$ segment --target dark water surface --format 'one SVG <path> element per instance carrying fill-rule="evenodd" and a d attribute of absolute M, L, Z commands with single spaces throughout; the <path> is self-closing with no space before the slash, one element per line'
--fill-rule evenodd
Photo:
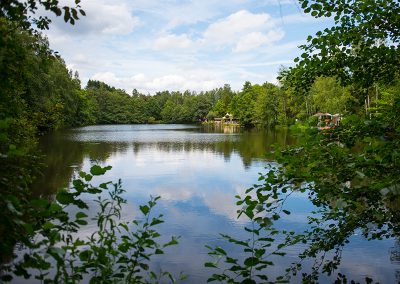
<path fill-rule="evenodd" d="M 125 196 L 129 203 L 123 214 L 127 218 L 132 219 L 139 215 L 138 205 L 147 202 L 150 195 L 162 197 L 157 206 L 157 212 L 164 214 L 166 223 L 160 225 L 159 230 L 165 240 L 172 235 L 180 236 L 179 245 L 168 249 L 167 254 L 155 257 L 152 268 L 165 270 L 178 274 L 182 271 L 189 276 L 185 283 L 206 283 L 207 278 L 215 271 L 204 267 L 204 262 L 210 261 L 205 245 L 220 245 L 235 252 L 233 248 L 221 240 L 219 233 L 230 234 L 235 237 L 246 236 L 243 226 L 247 220 L 236 218 L 235 195 L 242 195 L 252 184 L 257 183 L 258 173 L 264 172 L 268 162 L 263 155 L 276 143 L 280 145 L 293 144 L 295 140 L 286 131 L 247 131 L 231 128 L 213 130 L 191 125 L 108 125 L 106 126 L 92 126 L 57 132 L 43 138 L 41 142 L 48 167 L 35 192 L 36 195 L 52 195 L 58 188 L 68 185 L 73 175 L 80 170 L 88 170 L 93 163 L 112 166 L 112 170 L 96 181 L 116 181 L 120 178 L 126 191 Z M 399 279 L 400 267 L 393 257 L 396 252 L 400 254 L 399 244 L 392 240 L 368 242 L 362 236 L 356 235 L 351 238 L 351 242 L 344 251 L 342 265 L 339 271 L 346 274 L 348 278 L 364 282 L 364 278 L 368 276 L 381 283 L 397 283 Z M 292 213 L 280 222 L 279 227 L 300 230 L 306 226 L 308 213 L 313 209 L 305 194 L 291 195 L 289 202 Z M 296 260 L 296 255 L 301 252 L 302 246 L 291 248 L 286 257 L 275 261 L 275 266 L 271 271 L 271 276 L 282 274 L 285 266 Z M 91 233 L 89 229 L 79 232 L 83 236 Z M 326 279 L 322 278 L 320 283 L 325 283 Z"/>

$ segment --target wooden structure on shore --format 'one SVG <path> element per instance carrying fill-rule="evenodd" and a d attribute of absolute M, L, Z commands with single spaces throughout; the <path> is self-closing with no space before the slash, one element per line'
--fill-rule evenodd
<path fill-rule="evenodd" d="M 341 114 L 320 113 L 319 113 L 315 113 L 317 114 L 313 115 L 318 117 L 318 122 L 317 126 L 318 130 L 322 131 L 324 130 L 328 130 L 335 127 L 339 125 L 342 118 Z"/>
<path fill-rule="evenodd" d="M 219 118 L 214 118 L 214 123 L 217 124 L 226 124 L 239 125 L 239 121 L 234 119 L 233 120 L 233 115 L 229 113 L 226 113 L 223 117 Z"/>

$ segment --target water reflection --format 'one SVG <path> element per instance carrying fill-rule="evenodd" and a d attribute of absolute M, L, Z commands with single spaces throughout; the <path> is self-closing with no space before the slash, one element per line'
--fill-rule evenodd
<path fill-rule="evenodd" d="M 56 133 L 43 138 L 41 146 L 47 157 L 47 168 L 42 179 L 37 182 L 35 194 L 42 196 L 50 195 L 59 188 L 68 184 L 74 172 L 81 169 L 87 170 L 93 162 L 114 166 L 105 176 L 97 178 L 96 182 L 122 179 L 129 205 L 124 212 L 124 216 L 134 218 L 138 213 L 136 207 L 148 200 L 149 195 L 158 195 L 163 196 L 156 212 L 164 214 L 166 223 L 161 225 L 162 238 L 167 239 L 172 235 L 181 235 L 180 245 L 169 250 L 166 255 L 158 256 L 152 264 L 155 269 L 160 268 L 177 273 L 183 271 L 190 276 L 187 283 L 205 283 L 211 272 L 202 265 L 209 259 L 204 245 L 221 245 L 240 255 L 238 248 L 228 245 L 219 238 L 219 232 L 245 238 L 247 233 L 241 228 L 245 220 L 236 220 L 235 195 L 242 195 L 245 189 L 257 181 L 258 175 L 269 162 L 264 158 L 265 153 L 270 150 L 273 144 L 285 145 L 294 143 L 295 139 L 285 131 L 246 131 L 239 129 L 214 129 L 188 125 L 110 125 L 85 127 Z M 372 274 L 374 280 L 384 283 L 394 283 L 395 263 L 391 263 L 387 253 L 393 244 L 392 240 L 380 242 L 368 242 L 360 236 L 353 236 L 350 244 L 343 253 L 343 259 L 340 271 L 350 278 L 359 279 Z M 280 221 L 277 226 L 281 228 L 288 228 L 301 232 L 307 224 L 307 215 L 314 209 L 305 194 L 293 194 L 288 203 L 293 213 Z M 276 265 L 270 276 L 279 275 L 287 265 L 295 261 L 302 247 L 298 246 L 291 249 L 287 257 L 275 259 Z M 327 279 L 321 278 L 322 284 Z M 89 233 L 83 230 L 82 235 Z"/>
<path fill-rule="evenodd" d="M 88 159 L 93 162 L 103 163 L 118 155 L 122 156 L 132 152 L 137 156 L 141 152 L 148 152 L 150 148 L 154 151 L 148 156 L 164 153 L 195 152 L 207 152 L 223 157 L 225 162 L 229 162 L 233 154 L 239 155 L 245 169 L 249 169 L 252 164 L 263 160 L 265 152 L 270 150 L 272 145 L 276 143 L 282 145 L 294 144 L 295 139 L 285 131 L 277 132 L 269 131 L 244 131 L 227 134 L 221 133 L 221 129 L 212 129 L 189 125 L 108 125 L 106 126 L 92 126 L 57 132 L 44 137 L 41 141 L 40 146 L 46 157 L 45 163 L 47 167 L 35 187 L 35 194 L 40 195 L 46 195 L 50 194 L 59 188 L 67 185 L 74 170 L 80 169 L 84 160 Z"/>
<path fill-rule="evenodd" d="M 392 264 L 395 264 L 400 265 L 400 240 L 397 240 L 394 246 L 390 248 L 389 252 L 390 254 L 390 260 Z M 395 273 L 395 276 L 398 283 L 400 283 L 400 269 L 397 269 Z"/>

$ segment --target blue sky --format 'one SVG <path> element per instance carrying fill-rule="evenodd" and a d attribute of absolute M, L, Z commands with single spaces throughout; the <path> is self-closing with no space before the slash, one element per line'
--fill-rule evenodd
<path fill-rule="evenodd" d="M 330 25 L 330 21 L 325 19 L 315 19 L 308 15 L 304 15 L 295 0 L 266 0 L 262 1 L 240 0 L 222 1 L 204 0 L 182 1 L 172 0 L 166 1 L 144 0 L 83 0 L 81 5 L 87 14 L 73 26 L 65 24 L 61 18 L 54 19 L 50 31 L 46 31 L 52 48 L 60 53 L 65 60 L 68 67 L 79 72 L 83 85 L 90 79 L 100 80 L 116 87 L 124 89 L 130 94 L 134 87 L 145 94 L 163 90 L 186 90 L 201 91 L 208 90 L 228 84 L 235 90 L 240 90 L 246 80 L 255 83 L 271 82 L 276 84 L 276 77 L 280 66 L 292 66 L 294 58 L 300 54 L 298 46 L 304 42 L 307 36 Z"/>

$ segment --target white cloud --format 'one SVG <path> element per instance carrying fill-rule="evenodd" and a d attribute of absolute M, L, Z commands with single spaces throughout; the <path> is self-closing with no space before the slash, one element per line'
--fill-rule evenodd
<path fill-rule="evenodd" d="M 180 1 L 179 5 L 175 6 L 168 11 L 169 16 L 169 20 L 166 26 L 167 29 L 173 29 L 173 28 L 183 24 L 192 24 L 210 19 L 218 13 L 218 9 L 210 9 L 210 1 L 204 0 L 199 1 L 189 1 L 185 3 L 181 3 L 184 1 Z"/>
<path fill-rule="evenodd" d="M 53 21 L 57 29 L 67 33 L 78 34 L 87 36 L 91 34 L 97 36 L 100 34 L 113 35 L 125 35 L 130 33 L 141 24 L 140 19 L 136 16 L 134 16 L 134 11 L 128 4 L 121 0 L 113 1 L 110 4 L 110 1 L 98 0 L 86 0 L 81 3 L 82 8 L 85 12 L 87 16 L 79 16 L 79 21 L 73 26 L 64 23 L 62 17 L 55 18 L 52 14 Z M 59 30 L 56 34 L 60 34 Z"/>
<path fill-rule="evenodd" d="M 172 188 L 168 187 L 160 187 L 154 189 L 155 196 L 162 196 L 163 201 L 164 200 L 171 201 L 184 201 L 188 200 L 193 197 L 194 193 L 192 188 L 186 187 L 176 187 Z"/>
<path fill-rule="evenodd" d="M 221 82 L 212 78 L 207 78 L 206 76 L 198 77 L 191 74 L 182 75 L 175 74 L 171 74 L 158 77 L 148 78 L 147 80 L 135 81 L 131 83 L 136 84 L 138 89 L 147 90 L 157 91 L 166 90 L 180 90 L 178 91 L 192 90 L 203 91 L 212 89 L 222 85 Z"/>
<path fill-rule="evenodd" d="M 190 47 L 193 43 L 191 39 L 185 34 L 179 35 L 172 34 L 168 34 L 166 35 L 160 36 L 160 37 L 156 39 L 154 45 L 154 49 L 159 50 L 168 50 L 185 49 Z"/>
<path fill-rule="evenodd" d="M 101 81 L 114 86 L 118 86 L 126 90 L 136 89 L 145 93 L 149 92 L 153 93 L 157 91 L 169 90 L 180 91 L 190 90 L 203 91 L 210 90 L 222 86 L 224 82 L 200 71 L 192 70 L 186 73 L 182 71 L 181 74 L 170 74 L 159 76 L 146 76 L 145 74 L 141 73 L 129 77 L 119 76 L 111 72 L 96 73 L 91 79 Z"/>
<path fill-rule="evenodd" d="M 273 30 L 269 31 L 266 35 L 260 32 L 253 32 L 243 36 L 239 40 L 235 47 L 234 51 L 239 52 L 247 51 L 258 47 L 264 44 L 266 44 L 274 42 L 279 40 L 283 38 L 284 34 L 284 32 L 280 29 L 276 29 L 278 30 Z"/>
<path fill-rule="evenodd" d="M 171 75 L 167 75 L 160 77 L 155 78 L 152 80 L 146 83 L 148 87 L 155 88 L 160 87 L 163 89 L 177 89 L 175 88 L 181 89 L 181 86 L 185 84 L 185 78 L 182 76 L 173 74 Z"/>
<path fill-rule="evenodd" d="M 167 89 L 174 90 L 184 90 L 188 89 L 199 91 L 212 89 L 227 83 L 235 90 L 240 90 L 245 80 L 257 83 L 274 80 L 281 64 L 290 64 L 293 58 L 299 55 L 297 46 L 303 42 L 307 35 L 321 29 L 319 21 L 296 12 L 298 8 L 285 5 L 281 11 L 272 3 L 278 0 L 266 0 L 257 2 L 245 0 L 219 1 L 212 0 L 170 1 L 144 0 L 86 0 L 81 3 L 88 16 L 82 18 L 73 26 L 64 23 L 62 17 L 55 18 L 47 34 L 52 48 L 60 52 L 68 67 L 78 71 L 84 85 L 88 79 L 101 80 L 118 88 L 125 89 L 129 94 L 134 87 L 144 93 L 152 94 L 156 91 Z M 282 4 L 287 0 L 279 0 Z"/>
<path fill-rule="evenodd" d="M 113 86 L 117 86 L 120 85 L 121 81 L 114 73 L 110 72 L 105 72 L 101 73 L 97 73 L 90 79 L 101 81 Z"/>
<path fill-rule="evenodd" d="M 146 76 L 144 74 L 140 73 L 141 74 L 137 74 L 131 77 L 131 81 L 138 83 L 141 83 L 146 81 Z"/>
<path fill-rule="evenodd" d="M 270 15 L 264 13 L 262 14 L 254 14 L 249 12 L 245 10 L 241 10 L 233 14 L 210 25 L 204 33 L 204 38 L 210 41 L 221 43 L 232 42 L 230 41 L 236 40 L 238 34 L 240 34 L 267 26 L 271 19 Z"/>
<path fill-rule="evenodd" d="M 212 198 L 209 198 L 209 194 L 202 194 L 202 198 L 205 205 L 212 211 L 220 215 L 225 216 L 234 221 L 239 223 L 243 223 L 248 222 L 248 218 L 243 215 L 238 218 L 238 214 L 237 212 L 240 208 L 236 203 L 237 199 L 233 196 L 239 195 L 240 196 L 244 196 L 246 190 L 246 186 L 241 185 L 237 184 L 238 185 L 232 185 L 232 191 L 224 191 L 218 188 L 214 188 L 212 191 Z"/>
<path fill-rule="evenodd" d="M 106 34 L 127 34 L 131 32 L 136 27 L 141 23 L 138 17 L 133 16 L 128 6 L 124 4 L 117 5 L 109 4 L 100 6 L 96 13 L 97 14 L 93 22 L 97 24 L 100 23 L 101 31 Z"/>
<path fill-rule="evenodd" d="M 275 26 L 273 18 L 268 13 L 262 13 L 256 14 L 245 10 L 241 10 L 232 14 L 227 17 L 209 25 L 204 34 L 204 41 L 209 44 L 224 45 L 233 45 L 235 46 L 233 50 L 238 52 L 250 50 L 261 46 L 261 45 L 277 41 L 283 38 L 284 34 L 284 31 Z"/>

